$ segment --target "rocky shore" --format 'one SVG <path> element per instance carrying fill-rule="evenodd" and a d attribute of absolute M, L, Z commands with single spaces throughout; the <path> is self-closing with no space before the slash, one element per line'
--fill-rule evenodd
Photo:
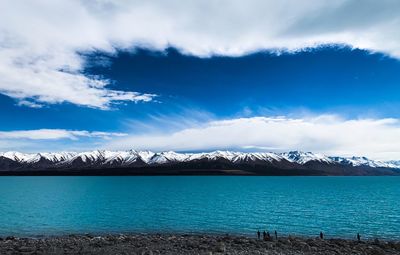
<path fill-rule="evenodd" d="M 261 254 L 291 254 L 295 255 L 316 254 L 369 254 L 373 255 L 388 254 L 400 254 L 400 241 L 386 241 L 376 240 L 360 241 L 340 239 L 329 239 L 323 240 L 316 238 L 281 237 L 277 240 L 265 241 L 247 237 L 233 236 L 192 235 L 152 234 L 150 235 L 105 235 L 101 236 L 87 235 L 74 235 L 57 237 L 35 238 L 26 238 L 6 237 L 0 238 L 0 254 L 149 254 Z"/>

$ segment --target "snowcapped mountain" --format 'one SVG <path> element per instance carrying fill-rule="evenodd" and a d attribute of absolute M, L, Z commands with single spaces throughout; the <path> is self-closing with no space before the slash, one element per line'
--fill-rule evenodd
<path fill-rule="evenodd" d="M 251 153 L 227 151 L 216 151 L 204 153 L 179 153 L 171 151 L 164 152 L 138 151 L 134 150 L 118 151 L 97 150 L 86 152 L 32 153 L 8 152 L 0 153 L 0 172 L 19 171 L 64 171 L 71 170 L 75 173 L 88 169 L 127 169 L 165 169 L 169 168 L 176 172 L 177 169 L 191 170 L 190 169 L 205 171 L 209 174 L 211 170 L 227 171 L 237 170 L 241 173 L 260 174 L 269 175 L 273 169 L 275 174 L 287 173 L 290 175 L 298 173 L 303 173 L 313 175 L 340 175 L 353 174 L 360 175 L 383 174 L 395 174 L 400 173 L 400 161 L 383 161 L 373 160 L 363 157 L 332 157 L 310 152 L 293 151 L 284 153 L 260 152 Z"/>
<path fill-rule="evenodd" d="M 290 152 L 281 154 L 284 158 L 291 162 L 295 162 L 299 164 L 305 164 L 310 161 L 316 161 L 324 163 L 332 163 L 334 162 L 331 158 L 321 154 L 317 154 L 309 152 L 290 151 L 292 152 Z"/>

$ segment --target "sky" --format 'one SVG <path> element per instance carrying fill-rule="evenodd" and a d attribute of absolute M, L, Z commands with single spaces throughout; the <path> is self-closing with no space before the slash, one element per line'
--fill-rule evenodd
<path fill-rule="evenodd" d="M 185 152 L 220 150 L 281 152 L 293 150 L 310 151 L 335 156 L 366 156 L 373 159 L 400 159 L 400 70 L 400 2 L 396 0 L 365 0 L 362 4 L 355 0 L 322 1 L 318 0 L 251 1 L 109 1 L 105 0 L 81 1 L 17 1 L 0 1 L 0 9 L 5 10 L 0 17 L 0 151 L 18 150 L 22 152 L 81 151 L 101 149 L 122 150 L 131 149 L 161 151 L 171 150 Z"/>

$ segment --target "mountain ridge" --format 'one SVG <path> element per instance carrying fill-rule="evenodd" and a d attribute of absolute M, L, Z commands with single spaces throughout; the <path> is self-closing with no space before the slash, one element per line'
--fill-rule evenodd
<path fill-rule="evenodd" d="M 85 152 L 25 153 L 13 151 L 0 153 L 0 174 L 26 173 L 39 174 L 47 172 L 57 174 L 65 174 L 74 173 L 79 174 L 89 172 L 96 176 L 96 171 L 105 174 L 149 174 L 158 173 L 162 170 L 162 174 L 168 174 L 180 170 L 184 172 L 191 170 L 194 175 L 199 168 L 204 172 L 212 174 L 214 169 L 217 174 L 227 174 L 238 171 L 242 174 L 267 175 L 279 175 L 291 171 L 286 175 L 392 175 L 400 173 L 400 161 L 387 161 L 371 160 L 365 157 L 336 157 L 323 155 L 318 153 L 295 151 L 281 153 L 263 152 L 216 151 L 201 153 L 179 153 L 172 151 L 159 152 L 130 150 L 122 151 L 97 150 Z"/>

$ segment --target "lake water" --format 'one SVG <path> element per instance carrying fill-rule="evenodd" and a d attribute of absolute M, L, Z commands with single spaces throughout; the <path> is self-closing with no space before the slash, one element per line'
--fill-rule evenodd
<path fill-rule="evenodd" d="M 172 176 L 170 177 L 0 177 L 0 236 L 10 235 L 27 236 L 68 234 L 72 233 L 159 232 L 202 233 L 224 233 L 253 235 L 257 229 L 302 235 L 317 236 L 321 230 L 329 237 L 342 237 L 353 238 L 358 231 L 363 237 L 400 238 L 400 177 L 240 177 Z"/>

